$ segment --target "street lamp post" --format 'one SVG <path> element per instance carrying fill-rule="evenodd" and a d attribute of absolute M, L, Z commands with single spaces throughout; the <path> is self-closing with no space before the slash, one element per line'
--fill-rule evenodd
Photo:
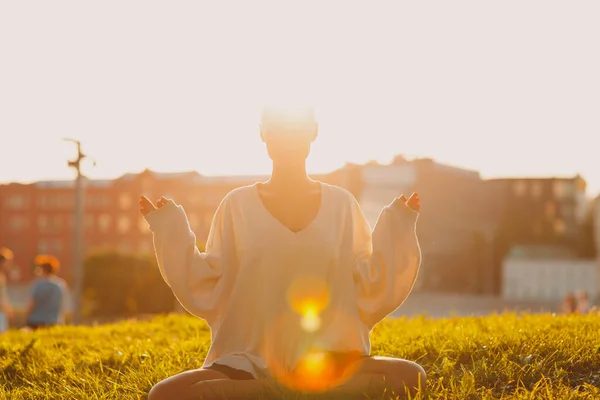
<path fill-rule="evenodd" d="M 81 171 L 81 162 L 86 156 L 82 153 L 80 141 L 67 138 L 63 140 L 76 143 L 78 155 L 76 159 L 68 162 L 68 166 L 76 169 L 75 190 L 75 210 L 74 215 L 73 258 L 72 264 L 73 278 L 73 294 L 72 298 L 73 312 L 73 322 L 78 325 L 81 321 L 82 296 L 84 271 L 83 270 L 83 226 L 84 198 L 83 181 L 84 177 Z"/>

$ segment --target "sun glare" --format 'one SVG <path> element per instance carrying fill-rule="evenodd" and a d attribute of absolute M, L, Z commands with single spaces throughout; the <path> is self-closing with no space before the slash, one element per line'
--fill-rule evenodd
<path fill-rule="evenodd" d="M 329 301 L 329 291 L 327 283 L 322 278 L 310 277 L 300 277 L 296 278 L 288 290 L 287 295 L 289 304 L 295 312 L 303 316 L 312 315 L 317 315 L 323 311 L 327 306 Z"/>
<path fill-rule="evenodd" d="M 303 392 L 312 393 L 322 392 L 344 384 L 355 374 L 360 364 L 357 357 L 339 358 L 334 353 L 318 350 L 311 350 L 304 355 L 299 361 L 294 371 L 278 377 L 279 381 L 290 388 Z"/>
<path fill-rule="evenodd" d="M 311 309 L 312 310 L 307 310 L 307 312 L 302 316 L 301 321 L 301 326 L 305 331 L 310 332 L 316 332 L 320 328 L 321 322 L 320 318 L 316 311 Z"/>

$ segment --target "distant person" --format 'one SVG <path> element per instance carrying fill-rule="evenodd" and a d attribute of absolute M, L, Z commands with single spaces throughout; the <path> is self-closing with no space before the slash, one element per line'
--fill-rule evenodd
<path fill-rule="evenodd" d="M 149 400 L 207 398 L 238 398 L 259 396 L 266 384 L 294 392 L 323 391 L 330 395 L 355 396 L 381 395 L 386 388 L 400 395 L 425 384 L 425 372 L 419 364 L 401 359 L 371 356 L 369 333 L 374 326 L 403 303 L 411 291 L 419 270 L 421 257 L 416 232 L 416 223 L 420 208 L 419 196 L 415 193 L 407 199 L 403 194 L 383 209 L 373 232 L 354 196 L 344 189 L 312 180 L 307 174 L 305 163 L 318 129 L 312 110 L 295 113 L 270 109 L 263 112 L 261 135 L 273 164 L 270 180 L 233 190 L 221 202 L 214 217 L 204 253 L 200 253 L 183 208 L 170 199 L 160 198 L 156 206 L 144 196 L 140 200 L 140 209 L 153 232 L 156 255 L 162 275 L 181 304 L 191 313 L 206 320 L 212 331 L 212 345 L 201 369 L 184 372 L 158 383 L 149 393 Z"/>
<path fill-rule="evenodd" d="M 8 331 L 10 321 L 13 316 L 13 312 L 9 296 L 8 295 L 8 280 L 6 275 L 8 267 L 13 258 L 13 254 L 11 250 L 4 248 L 0 248 L 0 333 Z"/>
<path fill-rule="evenodd" d="M 576 312 L 577 312 L 577 303 L 575 295 L 570 292 L 565 295 L 563 302 L 561 310 L 563 314 L 572 314 Z"/>
<path fill-rule="evenodd" d="M 591 304 L 588 292 L 584 290 L 577 292 L 576 305 L 576 309 L 578 313 L 583 314 L 588 314 L 592 308 L 592 304 Z"/>
<path fill-rule="evenodd" d="M 52 326 L 64 323 L 64 304 L 66 293 L 66 284 L 64 280 L 56 275 L 60 267 L 60 263 L 56 257 L 49 255 L 38 255 L 35 260 L 37 278 L 34 282 L 31 291 L 31 296 L 27 311 L 27 327 L 34 330 L 39 328 Z"/>

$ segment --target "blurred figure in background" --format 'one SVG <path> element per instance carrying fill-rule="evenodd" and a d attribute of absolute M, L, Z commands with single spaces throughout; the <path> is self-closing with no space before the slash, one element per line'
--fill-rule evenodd
<path fill-rule="evenodd" d="M 587 314 L 591 311 L 592 305 L 590 301 L 588 292 L 584 290 L 578 292 L 576 300 L 576 305 L 577 305 L 576 309 L 578 313 L 583 314 Z"/>
<path fill-rule="evenodd" d="M 9 321 L 12 319 L 13 313 L 12 307 L 8 295 L 8 280 L 6 276 L 6 270 L 13 257 L 12 251 L 6 248 L 0 248 L 0 333 L 6 332 L 9 328 Z"/>
<path fill-rule="evenodd" d="M 573 293 L 570 292 L 565 295 L 562 306 L 561 312 L 564 314 L 571 314 L 577 312 L 577 304 L 575 296 Z"/>
<path fill-rule="evenodd" d="M 64 323 L 64 306 L 66 294 L 66 282 L 61 278 L 56 275 L 60 267 L 60 263 L 56 257 L 49 255 L 40 255 L 35 258 L 36 272 L 38 276 L 32 287 L 31 296 L 27 310 L 27 327 L 34 330 L 41 327 L 47 327 Z"/>

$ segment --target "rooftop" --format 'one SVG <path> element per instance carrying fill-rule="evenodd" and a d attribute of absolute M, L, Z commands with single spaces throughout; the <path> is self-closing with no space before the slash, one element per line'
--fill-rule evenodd
<path fill-rule="evenodd" d="M 54 181 L 40 181 L 32 183 L 34 186 L 40 188 L 56 188 L 54 189 L 70 188 L 74 187 L 75 180 L 58 180 Z M 85 185 L 88 187 L 106 187 L 111 186 L 112 180 L 95 180 L 85 179 Z"/>
<path fill-rule="evenodd" d="M 580 179 L 584 180 L 580 175 L 568 176 L 553 176 L 532 175 L 528 176 L 507 176 L 501 177 L 487 178 L 486 180 L 491 182 L 496 181 L 530 181 L 545 180 L 543 181 L 552 180 L 557 180 L 568 181 Z"/>
<path fill-rule="evenodd" d="M 508 257 L 512 258 L 529 259 L 567 259 L 578 258 L 574 251 L 564 246 L 542 245 L 519 245 L 511 247 Z"/>

